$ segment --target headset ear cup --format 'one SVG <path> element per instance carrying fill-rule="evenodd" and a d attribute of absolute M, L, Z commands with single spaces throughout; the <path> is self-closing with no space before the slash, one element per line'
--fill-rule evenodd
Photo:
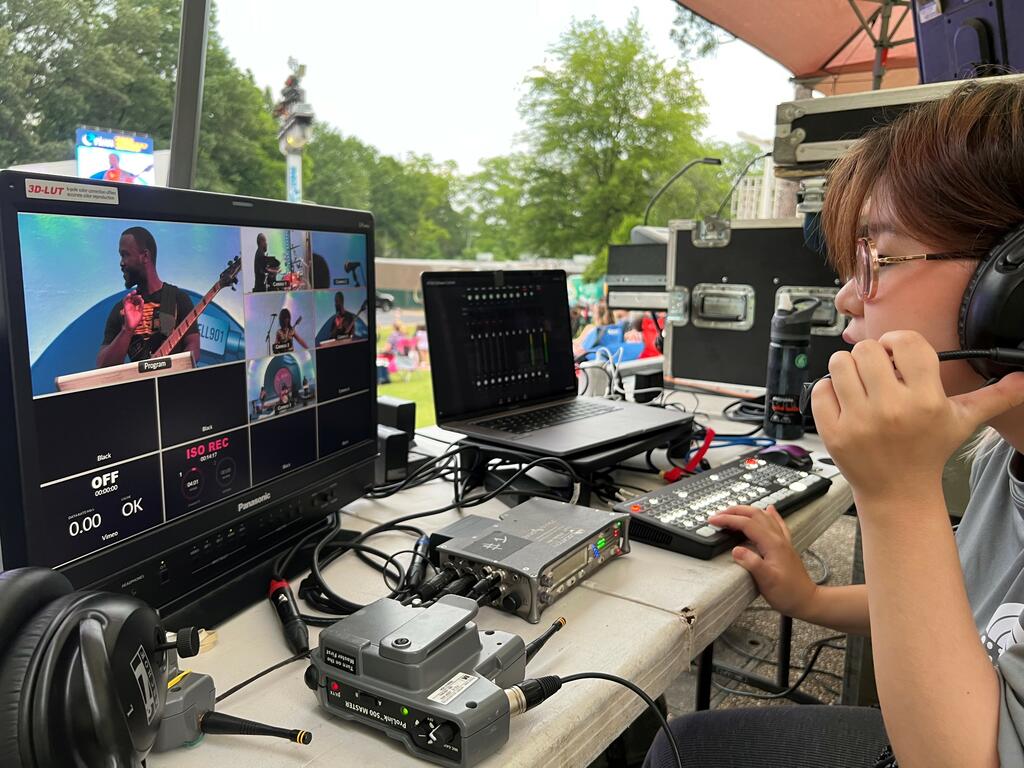
<path fill-rule="evenodd" d="M 35 658 L 45 652 L 47 644 L 44 639 L 56 619 L 70 606 L 80 599 L 80 593 L 71 593 L 50 602 L 31 618 L 10 644 L 0 662 L 0 757 L 13 756 L 23 768 L 35 768 L 31 747 L 31 721 L 30 714 L 34 692 L 30 669 Z"/>
<path fill-rule="evenodd" d="M 996 244 L 979 264 L 965 287 L 958 317 L 958 335 L 961 349 L 987 349 L 999 347 L 1020 348 L 1024 341 L 1024 333 L 1020 321 L 1021 311 L 1024 306 L 1024 224 L 1011 231 Z M 974 370 L 986 379 L 1001 377 L 1015 368 L 986 359 L 974 359 L 969 361 Z"/>
<path fill-rule="evenodd" d="M 51 570 L 42 568 L 21 568 L 0 573 L 0 660 L 4 657 L 7 647 L 20 633 L 24 625 L 45 606 L 57 598 L 71 593 L 72 586 L 65 576 Z"/>
<path fill-rule="evenodd" d="M 962 298 L 958 318 L 958 336 L 961 349 L 971 348 L 978 336 L 977 329 L 973 327 L 971 310 L 977 286 L 985 270 L 987 260 L 979 263 L 966 286 Z"/>

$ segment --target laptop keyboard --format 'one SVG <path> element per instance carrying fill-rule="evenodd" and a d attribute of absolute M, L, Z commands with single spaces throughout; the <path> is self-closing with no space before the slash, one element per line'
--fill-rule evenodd
<path fill-rule="evenodd" d="M 523 434 L 581 419 L 615 410 L 614 406 L 603 403 L 577 400 L 527 412 L 490 419 L 485 421 L 477 422 L 477 426 L 517 434 Z"/>

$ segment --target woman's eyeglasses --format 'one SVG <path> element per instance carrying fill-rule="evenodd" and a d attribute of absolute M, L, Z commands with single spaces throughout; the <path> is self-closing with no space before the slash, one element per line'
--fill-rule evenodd
<path fill-rule="evenodd" d="M 905 255 L 901 256 L 879 256 L 874 240 L 869 237 L 861 237 L 857 239 L 856 254 L 856 266 L 855 277 L 858 289 L 863 300 L 870 300 L 877 294 L 878 274 L 881 266 L 897 264 L 919 260 L 945 260 L 962 257 L 958 254 L 946 253 Z"/>

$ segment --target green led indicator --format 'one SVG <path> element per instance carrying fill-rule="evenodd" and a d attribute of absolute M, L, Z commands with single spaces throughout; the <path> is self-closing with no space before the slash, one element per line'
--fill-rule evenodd
<path fill-rule="evenodd" d="M 602 549 L 606 547 L 607 542 L 605 538 L 600 538 L 596 543 L 596 545 L 598 549 Z"/>
<path fill-rule="evenodd" d="M 401 709 L 401 712 L 404 717 L 409 715 L 409 710 L 408 708 L 403 706 Z"/>

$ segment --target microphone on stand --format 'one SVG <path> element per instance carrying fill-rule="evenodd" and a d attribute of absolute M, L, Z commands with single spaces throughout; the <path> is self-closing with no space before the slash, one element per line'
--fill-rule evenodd
<path fill-rule="evenodd" d="M 344 268 L 345 272 L 351 275 L 355 282 L 355 287 L 361 287 L 361 286 L 357 269 L 361 266 L 361 263 L 357 261 L 349 261 L 345 263 Z"/>
<path fill-rule="evenodd" d="M 691 168 L 698 164 L 717 165 L 721 165 L 722 161 L 718 158 L 707 157 L 695 159 L 685 165 L 676 173 L 654 194 L 645 208 L 643 220 L 643 226 L 647 225 L 650 211 L 655 203 L 660 197 L 675 181 L 686 173 Z"/>
<path fill-rule="evenodd" d="M 277 312 L 271 314 L 271 318 L 267 333 L 265 338 L 265 342 L 267 345 L 268 351 L 268 355 L 273 353 L 270 344 L 270 338 L 273 331 L 274 321 L 277 317 Z"/>

